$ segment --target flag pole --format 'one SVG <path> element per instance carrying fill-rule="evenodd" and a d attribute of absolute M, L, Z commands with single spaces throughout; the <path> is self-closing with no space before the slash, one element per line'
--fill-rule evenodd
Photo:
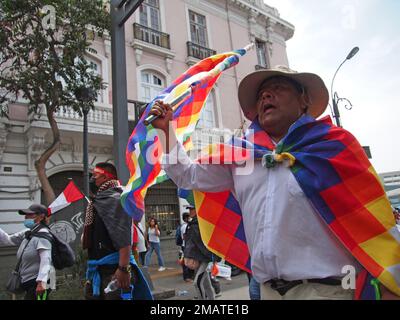
<path fill-rule="evenodd" d="M 193 90 L 191 85 L 189 88 L 185 90 L 182 94 L 170 102 L 170 106 L 173 108 L 177 106 L 182 102 L 188 97 L 192 95 L 192 92 Z M 160 116 L 158 115 L 150 115 L 144 119 L 144 125 L 147 126 L 150 124 Z"/>
<path fill-rule="evenodd" d="M 188 89 L 185 90 L 182 94 L 178 96 L 173 100 L 169 103 L 175 112 L 174 107 L 176 107 L 185 100 L 192 95 L 196 87 L 204 81 L 196 81 L 190 85 Z M 148 115 L 144 120 L 143 122 L 146 127 L 161 115 Z M 254 48 L 254 43 L 253 42 L 242 48 L 247 52 Z M 222 61 L 218 66 L 213 69 L 220 69 L 219 66 L 223 66 L 224 64 Z M 222 70 L 225 69 L 224 66 Z"/>

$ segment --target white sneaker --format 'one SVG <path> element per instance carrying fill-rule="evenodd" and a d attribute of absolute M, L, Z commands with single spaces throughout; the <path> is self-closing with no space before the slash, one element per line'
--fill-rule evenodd
<path fill-rule="evenodd" d="M 167 269 L 164 267 L 159 267 L 158 271 L 163 271 Z"/>

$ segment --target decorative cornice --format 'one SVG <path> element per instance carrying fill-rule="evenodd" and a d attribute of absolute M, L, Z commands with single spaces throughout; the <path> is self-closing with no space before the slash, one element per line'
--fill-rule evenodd
<path fill-rule="evenodd" d="M 285 41 L 289 40 L 293 36 L 295 28 L 292 24 L 286 21 L 281 18 L 277 9 L 269 6 L 264 3 L 263 0 L 229 0 L 230 3 L 242 11 L 247 12 L 250 26 L 255 23 L 257 24 L 256 19 L 262 18 L 266 21 L 272 21 L 280 26 L 275 31 L 283 35 Z M 250 30 L 250 34 L 252 35 L 255 33 Z"/>
<path fill-rule="evenodd" d="M 80 144 L 65 144 L 61 143 L 59 148 L 59 152 L 65 152 L 82 153 L 84 147 Z M 88 145 L 88 150 L 90 154 L 112 154 L 112 146 L 102 146 Z"/>
<path fill-rule="evenodd" d="M 279 19 L 279 15 L 278 10 L 265 4 L 263 0 L 229 0 L 230 2 L 238 7 L 247 11 L 255 10 L 260 12 L 262 14 L 275 15 Z"/>
<path fill-rule="evenodd" d="M 195 58 L 191 56 L 187 56 L 186 60 L 186 64 L 190 67 L 194 65 L 200 61 L 200 59 Z"/>
<path fill-rule="evenodd" d="M 174 59 L 175 55 L 175 53 L 171 50 L 156 46 L 146 42 L 136 39 L 134 39 L 131 43 L 131 45 L 135 51 L 136 63 L 139 67 L 141 59 L 141 58 L 143 51 L 149 52 L 160 56 L 166 59 Z"/>

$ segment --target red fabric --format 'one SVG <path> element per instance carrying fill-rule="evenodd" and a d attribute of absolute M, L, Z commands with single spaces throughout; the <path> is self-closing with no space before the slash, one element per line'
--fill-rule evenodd
<path fill-rule="evenodd" d="M 70 182 L 67 186 L 63 192 L 66 200 L 70 203 L 77 201 L 83 198 L 84 196 L 79 190 L 76 186 L 73 181 L 70 181 Z"/>
<path fill-rule="evenodd" d="M 104 175 L 111 179 L 116 179 L 116 176 L 109 172 L 103 169 L 104 168 L 95 167 L 94 171 L 92 172 L 97 173 L 99 173 Z"/>
<path fill-rule="evenodd" d="M 363 269 L 359 274 L 357 277 L 356 282 L 356 288 L 355 293 L 354 300 L 361 300 L 361 295 L 364 288 L 368 273 L 366 269 Z"/>
<path fill-rule="evenodd" d="M 134 226 L 133 229 L 133 233 L 132 238 L 133 244 L 137 244 L 139 242 L 138 231 L 136 225 L 132 225 Z"/>

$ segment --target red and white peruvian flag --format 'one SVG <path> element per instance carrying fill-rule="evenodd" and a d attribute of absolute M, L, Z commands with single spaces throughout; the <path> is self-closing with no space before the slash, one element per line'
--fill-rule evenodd
<path fill-rule="evenodd" d="M 84 196 L 76 186 L 73 181 L 70 181 L 70 182 L 62 193 L 49 205 L 48 210 L 48 214 L 49 216 L 62 209 L 70 205 L 70 204 L 83 198 Z"/>

